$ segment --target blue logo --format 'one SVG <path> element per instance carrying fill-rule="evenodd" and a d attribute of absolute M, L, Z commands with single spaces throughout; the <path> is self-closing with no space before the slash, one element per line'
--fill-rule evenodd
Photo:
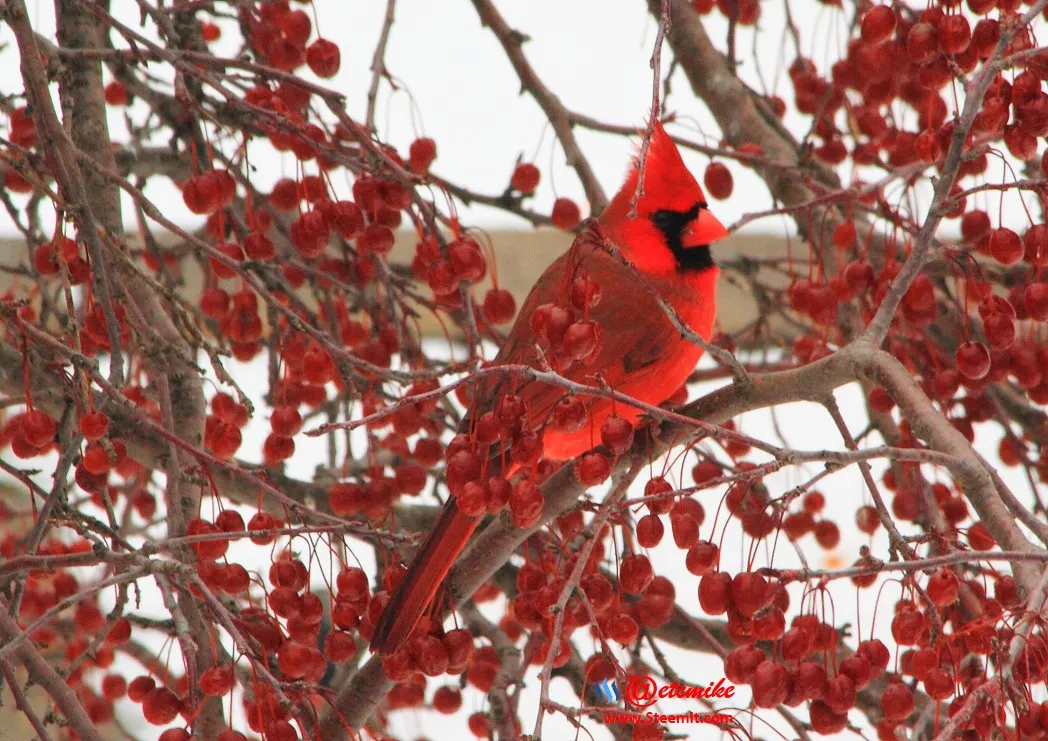
<path fill-rule="evenodd" d="M 607 678 L 595 684 L 594 687 L 602 703 L 609 704 L 614 704 L 619 702 L 620 698 L 620 694 L 616 684 L 611 678 Z"/>

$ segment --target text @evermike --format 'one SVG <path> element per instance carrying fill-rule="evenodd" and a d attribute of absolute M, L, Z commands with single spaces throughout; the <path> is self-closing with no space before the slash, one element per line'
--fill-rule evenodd
<path fill-rule="evenodd" d="M 649 675 L 635 675 L 626 682 L 622 696 L 628 709 L 643 710 L 664 699 L 731 699 L 735 693 L 734 685 L 726 683 L 724 678 L 704 686 L 687 685 L 677 682 L 661 685 Z M 731 715 L 713 712 L 661 713 L 648 710 L 644 712 L 605 712 L 604 717 L 605 723 L 623 723 L 627 724 L 650 723 L 668 724 L 685 723 L 705 723 L 719 725 L 737 725 L 738 721 Z M 597 684 L 598 694 L 606 701 L 616 703 L 619 699 L 618 686 L 611 679 Z"/>

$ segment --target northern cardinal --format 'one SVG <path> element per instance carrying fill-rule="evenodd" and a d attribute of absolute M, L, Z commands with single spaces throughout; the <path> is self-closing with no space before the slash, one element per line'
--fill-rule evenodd
<path fill-rule="evenodd" d="M 526 364 L 540 368 L 547 362 L 567 379 L 593 386 L 597 374 L 610 388 L 652 405 L 662 403 L 681 387 L 698 362 L 703 350 L 682 337 L 650 291 L 652 287 L 696 333 L 709 340 L 715 319 L 717 270 L 708 245 L 728 234 L 726 228 L 709 212 L 702 189 L 685 165 L 676 146 L 660 124 L 655 123 L 646 160 L 642 194 L 630 215 L 639 175 L 635 160 L 624 184 L 598 219 L 597 228 L 581 228 L 570 250 L 552 264 L 533 287 L 493 364 Z M 469 412 L 459 431 L 470 436 L 484 464 L 479 479 L 501 475 L 503 480 L 522 464 L 488 435 L 478 444 L 477 420 L 492 410 L 507 416 L 501 401 L 509 394 L 525 419 L 515 435 L 531 433 L 530 447 L 538 449 L 536 435 L 541 441 L 541 455 L 550 460 L 573 459 L 601 442 L 596 432 L 613 412 L 611 400 L 590 395 L 574 397 L 585 406 L 585 425 L 558 425 L 555 407 L 570 393 L 562 386 L 533 381 L 523 384 L 511 373 L 486 374 L 475 386 Z M 462 503 L 452 496 L 375 625 L 370 649 L 389 654 L 405 643 L 432 602 L 444 578 L 484 514 L 505 507 L 504 495 L 494 508 Z M 614 413 L 633 424 L 643 413 L 620 402 L 615 404 Z M 605 239 L 619 252 L 615 256 L 605 245 Z M 645 287 L 634 271 L 641 273 L 650 287 Z M 583 326 L 566 326 L 574 319 Z M 536 348 L 545 346 L 541 359 Z"/>

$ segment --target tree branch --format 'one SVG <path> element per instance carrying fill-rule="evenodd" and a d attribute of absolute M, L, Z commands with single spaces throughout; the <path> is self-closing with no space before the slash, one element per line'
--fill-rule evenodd
<path fill-rule="evenodd" d="M 511 29 L 490 0 L 472 0 L 483 25 L 489 27 L 497 38 L 519 78 L 523 89 L 535 99 L 549 120 L 564 150 L 568 163 L 577 173 L 590 204 L 590 213 L 596 217 L 607 205 L 607 198 L 588 161 L 582 153 L 575 138 L 570 114 L 557 97 L 540 80 L 523 53 L 522 47 L 527 38 L 522 33 Z"/>

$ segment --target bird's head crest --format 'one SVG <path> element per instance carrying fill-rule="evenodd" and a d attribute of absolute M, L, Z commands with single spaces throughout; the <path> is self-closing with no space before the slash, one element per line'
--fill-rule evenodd
<path fill-rule="evenodd" d="M 725 228 L 708 210 L 704 192 L 685 164 L 678 148 L 659 121 L 653 124 L 650 141 L 642 164 L 640 151 L 635 157 L 625 182 L 600 217 L 601 224 L 611 238 L 621 245 L 635 265 L 658 271 L 711 265 L 708 244 L 727 235 Z M 641 193 L 636 195 L 642 165 L 644 174 Z"/>

